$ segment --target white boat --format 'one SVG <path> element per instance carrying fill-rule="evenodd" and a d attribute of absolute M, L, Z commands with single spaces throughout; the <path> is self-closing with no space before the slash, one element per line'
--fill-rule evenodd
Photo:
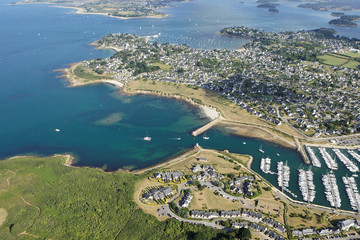
<path fill-rule="evenodd" d="M 204 140 L 209 140 L 209 138 L 210 137 L 206 136 L 206 131 L 203 137 Z"/>
<path fill-rule="evenodd" d="M 57 132 L 60 132 L 60 129 L 56 129 L 53 131 Z"/>
<path fill-rule="evenodd" d="M 262 150 L 262 144 L 258 150 L 262 153 L 264 153 L 264 150 Z"/>
<path fill-rule="evenodd" d="M 146 136 L 142 139 L 145 141 L 151 141 L 151 137 L 148 136 L 148 132 L 146 132 Z"/>
<path fill-rule="evenodd" d="M 247 142 L 243 142 L 244 146 L 246 143 Z"/>

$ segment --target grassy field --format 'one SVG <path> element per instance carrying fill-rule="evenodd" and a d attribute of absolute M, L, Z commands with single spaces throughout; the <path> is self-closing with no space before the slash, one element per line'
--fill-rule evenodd
<path fill-rule="evenodd" d="M 199 191 L 194 191 L 193 196 L 194 194 L 194 197 L 190 205 L 190 210 L 203 210 L 201 209 L 208 210 L 214 209 L 223 210 L 238 210 L 245 206 L 243 206 L 240 202 L 233 202 L 220 196 L 216 196 L 213 191 L 207 188 L 203 189 L 205 190 Z"/>
<path fill-rule="evenodd" d="M 83 168 L 76 168 L 64 166 L 65 160 L 64 156 L 42 158 L 30 157 L 21 157 L 0 161 L 0 197 L 1 217 L 4 221 L 0 227 L 0 233 L 1 239 L 32 239 L 36 236 L 42 239 L 155 239 L 188 239 L 197 232 L 206 232 L 215 237 L 220 232 L 198 225 L 191 225 L 170 219 L 160 223 L 155 217 L 145 214 L 133 201 L 134 188 L 137 181 L 143 179 L 145 176 L 136 176 L 132 174 L 120 171 L 113 173 L 106 173 L 99 169 Z"/>
<path fill-rule="evenodd" d="M 360 57 L 360 54 L 347 52 L 347 53 L 342 54 L 330 53 L 324 55 L 318 56 L 319 61 L 324 64 L 330 66 L 340 66 L 350 68 L 357 68 L 360 64 L 360 62 L 355 60 L 354 57 Z"/>
<path fill-rule="evenodd" d="M 112 75 L 108 74 L 99 74 L 91 70 L 91 69 L 81 65 L 77 65 L 73 71 L 74 75 L 79 78 L 84 79 L 84 82 L 92 81 L 96 80 L 107 79 L 111 79 L 113 78 Z"/>
<path fill-rule="evenodd" d="M 196 164 L 205 165 L 211 165 L 215 168 L 217 172 L 219 172 L 223 174 L 234 173 L 240 173 L 240 171 L 234 169 L 237 165 L 237 164 L 227 161 L 220 157 L 218 156 L 222 154 L 215 151 L 207 150 L 203 150 L 196 155 L 183 160 L 183 161 L 174 164 L 169 166 L 164 167 L 163 170 L 169 171 L 171 170 L 184 172 L 186 174 L 192 174 L 191 167 Z M 239 154 L 238 153 L 237 158 L 244 160 L 245 162 L 250 158 L 248 156 Z M 205 161 L 198 161 L 197 158 L 207 158 L 208 161 L 204 162 Z"/>

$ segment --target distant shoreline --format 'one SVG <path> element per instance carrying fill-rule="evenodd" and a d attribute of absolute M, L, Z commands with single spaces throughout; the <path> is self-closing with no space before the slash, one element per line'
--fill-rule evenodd
<path fill-rule="evenodd" d="M 96 13 L 92 12 L 85 12 L 83 8 L 74 6 L 66 6 L 58 5 L 62 3 L 58 3 L 46 2 L 47 1 L 41 2 L 33 2 L 29 1 L 31 2 L 18 2 L 8 4 L 10 5 L 16 5 L 35 4 L 44 4 L 53 5 L 53 7 L 59 8 L 72 9 L 76 10 L 75 14 L 84 14 L 101 15 L 114 18 L 125 20 L 132 19 L 151 18 L 159 18 L 159 19 L 168 17 L 170 15 L 166 14 L 158 14 L 146 16 L 132 17 L 127 17 L 115 16 L 105 12 L 100 12 Z"/>
<path fill-rule="evenodd" d="M 165 14 L 161 14 L 145 16 L 133 17 L 127 17 L 115 16 L 108 13 L 100 13 L 102 12 L 96 13 L 88 12 L 84 11 L 84 9 L 80 7 L 70 6 L 64 6 L 58 5 L 60 6 L 53 6 L 55 7 L 62 8 L 73 9 L 77 10 L 76 13 L 77 14 L 88 14 L 97 15 L 101 15 L 114 18 L 125 20 L 132 19 L 150 18 L 159 18 L 159 19 L 168 17 L 170 15 Z M 49 4 L 51 4 L 50 2 Z"/>

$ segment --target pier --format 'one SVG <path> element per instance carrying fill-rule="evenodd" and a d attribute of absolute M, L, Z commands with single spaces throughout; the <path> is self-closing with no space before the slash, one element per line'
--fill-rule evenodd
<path fill-rule="evenodd" d="M 357 185 L 355 180 L 354 177 L 347 177 L 343 176 L 342 179 L 345 185 L 346 190 L 351 206 L 353 210 L 360 210 L 360 195 L 358 191 Z"/>
<path fill-rule="evenodd" d="M 220 118 L 216 118 L 216 119 L 201 127 L 191 133 L 191 135 L 195 137 L 203 133 L 208 130 L 215 125 L 220 122 Z"/>
<path fill-rule="evenodd" d="M 325 188 L 325 194 L 328 201 L 332 207 L 340 208 L 341 206 L 341 200 L 337 183 L 335 175 L 334 175 L 332 171 L 331 173 L 325 175 L 324 174 L 322 178 L 323 184 Z"/>
<path fill-rule="evenodd" d="M 306 146 L 306 149 L 309 154 L 310 157 L 312 161 L 313 166 L 316 167 L 320 168 L 321 166 L 321 164 L 319 160 L 316 156 L 312 148 L 311 150 L 311 147 L 307 146 Z"/>

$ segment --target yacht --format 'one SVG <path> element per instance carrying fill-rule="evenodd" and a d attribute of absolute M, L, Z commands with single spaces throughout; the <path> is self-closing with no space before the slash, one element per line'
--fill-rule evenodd
<path fill-rule="evenodd" d="M 145 141 L 151 141 L 151 137 L 148 136 L 148 132 L 147 132 L 145 137 L 142 139 Z"/>
<path fill-rule="evenodd" d="M 206 131 L 203 137 L 204 140 L 209 140 L 209 138 L 210 137 L 206 136 Z"/>
<path fill-rule="evenodd" d="M 264 150 L 262 150 L 262 145 L 261 145 L 258 150 L 262 153 L 264 153 Z"/>

